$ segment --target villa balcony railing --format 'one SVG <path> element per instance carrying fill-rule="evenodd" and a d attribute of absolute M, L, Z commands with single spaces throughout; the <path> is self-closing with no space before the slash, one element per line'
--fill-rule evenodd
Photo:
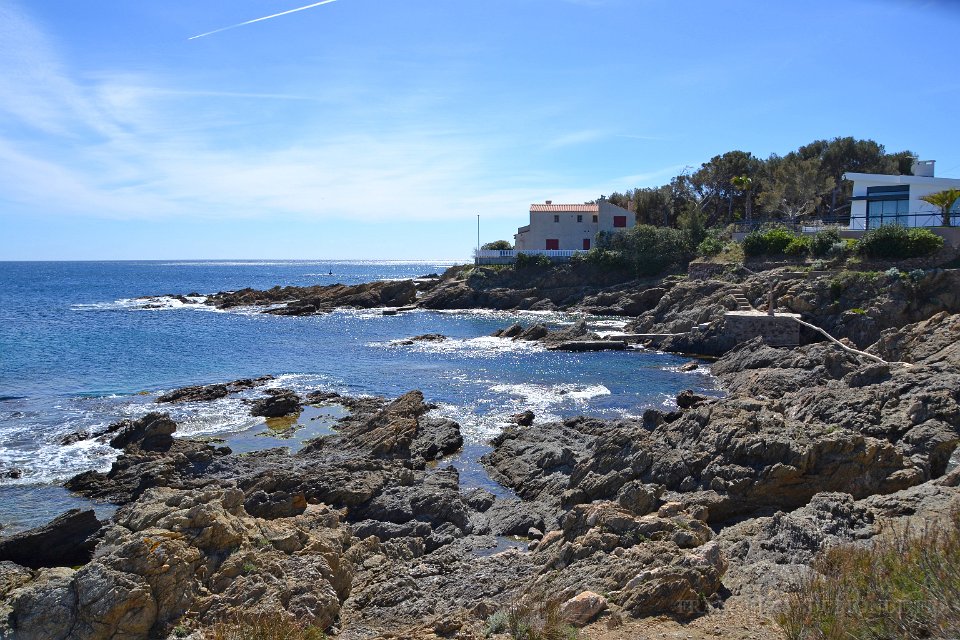
<path fill-rule="evenodd" d="M 812 233 L 827 227 L 838 227 L 843 230 L 865 230 L 874 229 L 880 226 L 896 224 L 906 227 L 942 227 L 942 216 L 937 212 L 920 212 L 918 213 L 898 214 L 894 213 L 871 216 L 869 218 L 844 216 L 796 219 L 761 218 L 748 221 L 743 221 L 736 223 L 736 232 L 748 232 L 765 227 L 776 226 L 781 226 L 796 232 L 807 233 Z M 951 220 L 953 226 L 960 226 L 960 214 L 954 213 Z"/>
<path fill-rule="evenodd" d="M 577 254 L 586 253 L 586 250 L 540 250 L 532 249 L 514 250 L 474 250 L 474 258 L 476 264 L 509 264 L 513 262 L 520 253 L 529 256 L 535 256 L 542 255 L 559 262 L 568 260 Z"/>

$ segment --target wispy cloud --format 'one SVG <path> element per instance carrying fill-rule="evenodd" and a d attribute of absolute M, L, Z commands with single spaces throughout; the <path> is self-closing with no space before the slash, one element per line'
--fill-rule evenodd
<path fill-rule="evenodd" d="M 223 32 L 229 30 L 248 25 L 283 16 L 335 2 L 337 0 L 322 0 L 322 1 L 285 11 L 262 17 L 246 21 L 193 36 L 188 38 L 189 41 Z"/>
<path fill-rule="evenodd" d="M 545 148 L 550 149 L 556 149 L 589 143 L 597 141 L 606 137 L 610 134 L 603 130 L 592 129 L 576 131 L 567 133 L 556 137 L 546 143 Z"/>

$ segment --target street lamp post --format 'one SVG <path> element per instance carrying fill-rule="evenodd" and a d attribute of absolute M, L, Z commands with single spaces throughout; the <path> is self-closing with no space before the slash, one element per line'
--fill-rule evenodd
<path fill-rule="evenodd" d="M 479 267 L 480 261 L 480 215 L 478 212 L 477 217 L 477 250 L 475 264 Z"/>

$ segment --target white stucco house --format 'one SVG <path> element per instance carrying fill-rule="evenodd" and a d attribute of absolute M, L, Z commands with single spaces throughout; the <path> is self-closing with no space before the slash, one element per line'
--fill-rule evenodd
<path fill-rule="evenodd" d="M 546 250 L 588 250 L 592 247 L 596 234 L 601 231 L 615 231 L 635 227 L 635 216 L 630 211 L 602 200 L 594 204 L 555 204 L 548 199 L 544 204 L 531 204 L 529 211 L 529 224 L 519 228 L 515 237 L 515 251 Z"/>
<path fill-rule="evenodd" d="M 935 161 L 916 161 L 913 166 L 913 176 L 854 173 L 845 173 L 844 178 L 853 182 L 850 223 L 850 230 L 869 230 L 885 224 L 897 224 L 907 227 L 930 227 L 941 226 L 942 220 L 939 209 L 919 198 L 923 196 L 953 188 L 960 189 L 960 179 L 934 177 Z M 960 200 L 953 205 L 951 222 L 955 226 L 960 226 Z"/>

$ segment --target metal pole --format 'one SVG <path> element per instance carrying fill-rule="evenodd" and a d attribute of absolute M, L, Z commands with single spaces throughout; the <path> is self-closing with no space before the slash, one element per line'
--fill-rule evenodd
<path fill-rule="evenodd" d="M 476 264 L 479 265 L 480 263 L 480 214 L 477 214 L 477 253 Z"/>

